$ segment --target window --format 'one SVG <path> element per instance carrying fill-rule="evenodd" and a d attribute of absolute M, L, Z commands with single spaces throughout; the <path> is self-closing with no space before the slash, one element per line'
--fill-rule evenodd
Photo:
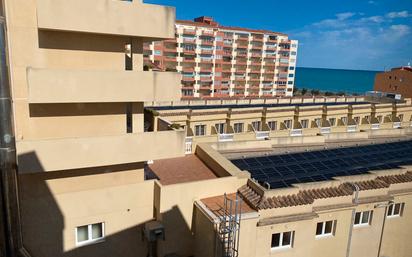
<path fill-rule="evenodd" d="M 295 67 L 294 66 L 290 66 L 289 69 L 290 70 L 295 70 Z"/>
<path fill-rule="evenodd" d="M 403 114 L 399 114 L 399 119 L 402 123 L 404 116 Z"/>
<path fill-rule="evenodd" d="M 161 51 L 159 50 L 154 50 L 154 55 L 158 56 L 161 55 Z"/>
<path fill-rule="evenodd" d="M 295 51 L 291 51 L 290 54 L 294 56 L 296 56 L 297 53 Z"/>
<path fill-rule="evenodd" d="M 335 222 L 337 221 L 334 221 L 330 220 L 332 221 L 318 222 L 316 228 L 316 237 L 332 236 L 334 234 Z"/>
<path fill-rule="evenodd" d="M 285 120 L 284 122 L 286 129 L 290 129 L 292 126 L 292 120 Z"/>
<path fill-rule="evenodd" d="M 363 212 L 356 212 L 355 217 L 354 226 L 363 226 L 370 225 L 373 211 L 365 211 Z"/>
<path fill-rule="evenodd" d="M 303 128 L 308 128 L 308 126 L 309 120 L 305 119 L 306 120 L 301 120 L 302 129 Z"/>
<path fill-rule="evenodd" d="M 95 242 L 102 241 L 104 237 L 104 223 L 94 223 L 96 224 L 92 224 L 76 227 L 75 231 L 76 245 L 78 246 L 88 244 Z"/>
<path fill-rule="evenodd" d="M 347 119 L 349 118 L 345 117 L 341 117 L 341 119 L 342 123 L 346 125 L 347 123 Z"/>
<path fill-rule="evenodd" d="M 219 123 L 215 124 L 215 126 L 217 133 L 222 134 L 224 134 L 224 131 L 225 123 Z"/>
<path fill-rule="evenodd" d="M 335 126 L 336 124 L 336 118 L 331 118 L 330 117 L 329 122 L 331 126 Z"/>
<path fill-rule="evenodd" d="M 195 136 L 202 136 L 206 134 L 206 125 L 196 125 L 195 128 Z"/>
<path fill-rule="evenodd" d="M 259 121 L 254 121 L 253 123 L 252 121 L 252 126 L 256 131 L 260 131 L 261 127 L 261 122 Z"/>
<path fill-rule="evenodd" d="M 270 130 L 276 130 L 277 128 L 277 122 L 275 121 L 269 121 L 268 124 L 268 128 L 269 126 Z"/>
<path fill-rule="evenodd" d="M 294 76 L 294 74 L 288 74 L 289 79 L 290 78 L 293 78 Z"/>
<path fill-rule="evenodd" d="M 271 247 L 272 249 L 287 248 L 291 248 L 293 243 L 294 231 L 290 231 L 288 232 L 284 232 L 280 233 L 272 234 Z"/>
<path fill-rule="evenodd" d="M 316 122 L 317 127 L 321 127 L 321 119 L 320 118 L 316 118 L 315 120 L 314 118 L 315 124 Z"/>
<path fill-rule="evenodd" d="M 293 85 L 293 81 L 288 81 L 288 85 Z"/>
<path fill-rule="evenodd" d="M 383 119 L 382 115 L 379 115 L 376 117 L 380 124 L 381 122 L 382 124 Z"/>
<path fill-rule="evenodd" d="M 242 123 L 234 123 L 234 132 L 237 133 L 241 133 L 243 132 L 243 128 L 244 124 Z"/>
<path fill-rule="evenodd" d="M 360 118 L 361 117 L 357 116 L 353 118 L 356 124 L 359 125 L 360 123 Z"/>
<path fill-rule="evenodd" d="M 371 116 L 367 115 L 363 118 L 369 123 L 370 121 L 370 117 Z"/>
<path fill-rule="evenodd" d="M 388 206 L 387 215 L 387 217 L 400 217 L 404 206 L 404 203 L 396 203 Z"/>

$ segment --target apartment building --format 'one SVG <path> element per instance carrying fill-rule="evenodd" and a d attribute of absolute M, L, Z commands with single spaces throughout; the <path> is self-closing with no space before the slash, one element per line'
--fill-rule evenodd
<path fill-rule="evenodd" d="M 7 81 L 2 74 L 0 97 L 10 86 L 13 120 L 3 119 L 12 133 L 0 138 L 0 153 L 3 154 L 3 141 L 15 145 L 17 161 L 8 170 L 18 178 L 4 181 L 5 168 L 1 166 L 1 185 L 16 185 L 19 193 L 11 195 L 1 187 L 0 253 L 3 254 L 11 231 L 16 250 L 11 256 L 40 257 L 185 256 L 233 256 L 250 257 L 279 255 L 308 256 L 330 256 L 333 250 L 341 257 L 347 248 L 351 257 L 382 256 L 405 257 L 410 251 L 411 213 L 410 142 L 399 132 L 399 138 L 393 139 L 364 140 L 365 146 L 348 146 L 370 155 L 355 160 L 357 167 L 347 167 L 339 180 L 329 173 L 320 174 L 305 170 L 306 176 L 283 177 L 263 168 L 259 177 L 259 164 L 272 165 L 271 159 L 228 159 L 212 144 L 196 144 L 191 154 L 185 154 L 186 131 L 166 121 L 157 122 L 162 131 L 144 132 L 144 103 L 170 101 L 179 102 L 181 74 L 176 73 L 143 71 L 143 42 L 174 38 L 175 10 L 169 7 L 145 4 L 141 1 L 61 0 L 4 0 L 0 9 L 2 30 L 0 39 L 2 43 L 1 70 L 11 78 Z M 250 120 L 252 128 L 258 131 L 270 126 L 267 111 L 261 112 L 262 106 L 250 105 L 260 100 L 248 100 L 253 113 L 241 108 L 232 116 Z M 265 99 L 266 103 L 285 104 L 283 114 L 270 113 L 272 121 L 281 120 L 298 110 L 289 104 L 316 102 L 326 106 L 326 99 Z M 314 162 L 337 159 L 318 153 L 302 140 L 300 144 L 312 158 L 304 168 L 315 167 Z M 398 119 L 410 120 L 411 102 L 406 102 L 390 106 Z M 359 108 L 359 114 L 381 110 L 386 115 L 390 108 L 383 104 Z M 329 114 L 336 118 L 350 110 L 332 109 L 338 104 L 330 104 Z M 345 99 L 343 106 L 368 105 L 361 99 Z M 219 106 L 219 116 L 214 119 L 227 122 L 226 107 Z M 346 153 L 352 151 L 318 142 L 318 147 L 338 150 Z M 17 201 L 15 214 L 2 207 L 11 201 Z M 307 162 L 299 163 L 299 167 L 287 166 L 285 171 L 301 170 Z M 313 119 L 317 111 L 308 107 L 304 112 Z M 196 116 L 199 121 L 211 114 L 206 112 Z M 290 156 L 278 163 L 292 164 Z M 298 119 L 294 119 L 283 126 L 291 127 Z M 396 131 L 407 131 L 403 122 Z M 233 130 L 242 131 L 242 126 L 233 124 Z M 225 130 L 224 126 L 214 126 L 216 131 Z M 246 100 L 236 100 L 231 104 L 246 103 Z M 324 169 L 330 171 L 330 163 L 324 163 Z M 238 243 L 227 238 L 235 234 Z M 346 248 L 340 242 L 352 242 Z M 374 114 L 361 120 L 370 121 Z M 259 143 L 272 142 L 268 140 L 254 141 Z M 322 241 L 315 236 L 325 235 Z M 362 144 L 362 137 L 355 143 Z M 266 183 L 271 189 L 261 186 Z"/>
<path fill-rule="evenodd" d="M 261 97 L 292 96 L 293 90 L 298 44 L 297 40 L 290 40 L 287 35 L 280 33 L 263 30 L 257 30 L 220 25 L 210 17 L 199 17 L 191 21 L 177 20 L 175 27 L 176 39 L 153 42 L 144 46 L 145 65 L 156 69 L 177 71 L 182 74 L 182 98 L 223 98 L 234 97 L 239 98 L 250 97 L 254 98 Z"/>
<path fill-rule="evenodd" d="M 58 0 L 3 0 L 1 9 L 7 25 L 7 33 L 2 37 L 5 54 L 1 63 L 8 63 L 14 117 L 13 126 L 16 143 L 20 214 L 21 222 L 21 236 L 16 244 L 20 252 L 25 252 L 27 256 L 143 256 L 146 251 L 145 243 L 135 244 L 142 241 L 140 227 L 153 218 L 153 181 L 144 181 L 144 165 L 147 160 L 184 156 L 184 131 L 170 131 L 145 133 L 143 127 L 143 105 L 144 101 L 180 99 L 180 74 L 172 72 L 155 73 L 143 70 L 143 42 L 174 37 L 175 8 L 146 4 L 142 1 Z"/>
<path fill-rule="evenodd" d="M 205 142 L 214 143 L 229 142 L 233 145 L 238 145 L 242 147 L 246 144 L 254 144 L 256 148 L 267 147 L 288 141 L 295 142 L 311 138 L 315 141 L 326 140 L 367 138 L 379 135 L 398 135 L 409 133 L 412 128 L 412 103 L 410 98 L 403 102 L 386 103 L 382 102 L 371 102 L 363 97 L 320 97 L 316 98 L 255 99 L 245 100 L 217 100 L 166 102 L 164 106 L 159 105 L 147 108 L 152 110 L 154 130 L 160 131 L 172 127 L 178 127 L 186 129 L 187 152 L 193 151 L 196 144 Z M 226 144 L 218 144 L 223 150 Z M 251 141 L 261 141 L 253 143 Z"/>
<path fill-rule="evenodd" d="M 378 73 L 376 74 L 375 79 L 374 90 L 379 92 L 383 92 L 389 94 L 401 95 L 401 97 L 408 98 L 412 97 L 412 66 L 404 66 L 402 67 L 394 68 L 389 71 Z"/>

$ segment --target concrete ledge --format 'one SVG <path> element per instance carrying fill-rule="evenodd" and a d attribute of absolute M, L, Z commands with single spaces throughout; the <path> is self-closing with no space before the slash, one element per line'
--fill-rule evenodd
<path fill-rule="evenodd" d="M 404 129 L 379 129 L 377 130 L 369 130 L 365 131 L 368 133 L 369 138 L 378 137 L 384 137 L 402 136 L 406 134 L 406 130 Z"/>
<path fill-rule="evenodd" d="M 181 75 L 175 72 L 123 71 L 95 71 L 73 70 L 42 69 L 28 68 L 29 103 L 80 103 L 103 102 L 138 102 L 156 100 L 164 100 L 168 99 L 172 100 L 180 98 L 180 85 Z"/>
<path fill-rule="evenodd" d="M 271 138 L 270 141 L 273 146 L 278 145 L 290 145 L 309 144 L 322 144 L 325 142 L 325 138 L 322 136 L 306 136 L 296 137 L 292 137 L 288 136 L 290 137 L 283 137 Z"/>
<path fill-rule="evenodd" d="M 143 162 L 149 160 L 178 157 L 184 156 L 184 147 L 185 131 L 163 131 L 161 132 L 154 132 L 101 137 L 75 138 L 40 140 L 18 141 L 16 146 L 17 150 L 18 168 L 20 173 L 28 173 L 97 167 L 138 162 Z"/>
<path fill-rule="evenodd" d="M 37 16 L 39 29 L 79 32 L 118 35 L 140 37 L 147 37 L 153 39 L 175 38 L 174 26 L 175 22 L 175 8 L 162 6 L 158 5 L 144 4 L 140 1 L 88 0 L 37 0 Z"/>
<path fill-rule="evenodd" d="M 368 139 L 368 133 L 366 132 L 350 132 L 352 133 L 346 132 L 340 132 L 336 133 L 332 133 L 323 135 L 325 139 L 326 142 L 335 141 L 353 140 L 358 139 Z"/>

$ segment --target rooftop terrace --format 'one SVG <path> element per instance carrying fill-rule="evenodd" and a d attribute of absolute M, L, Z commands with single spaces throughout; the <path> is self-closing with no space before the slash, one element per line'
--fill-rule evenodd
<path fill-rule="evenodd" d="M 204 180 L 210 179 L 217 178 L 214 172 L 201 160 L 195 155 L 187 155 L 182 157 L 167 159 L 157 160 L 152 164 L 150 164 L 148 168 L 151 173 L 159 180 L 162 185 L 168 185 L 189 182 Z"/>
<path fill-rule="evenodd" d="M 361 101 L 359 102 L 326 102 L 312 103 L 314 102 L 306 103 L 292 103 L 260 104 L 238 104 L 216 105 L 192 105 L 170 106 L 160 106 L 148 107 L 149 109 L 160 110 L 158 111 L 165 110 L 175 110 L 188 109 L 197 110 L 210 109 L 233 108 L 245 108 L 268 107 L 276 107 L 309 106 L 336 106 L 340 105 L 365 104 L 371 103 L 366 101 Z"/>

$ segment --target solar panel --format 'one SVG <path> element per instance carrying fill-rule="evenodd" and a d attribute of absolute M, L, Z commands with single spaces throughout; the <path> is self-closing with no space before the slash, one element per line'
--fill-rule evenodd
<path fill-rule="evenodd" d="M 286 187 L 296 183 L 303 183 L 327 180 L 337 176 L 344 176 L 369 173 L 369 171 L 397 168 L 402 165 L 412 165 L 412 140 L 407 141 L 341 148 L 277 155 L 232 160 L 232 163 L 241 169 L 245 169 L 249 171 L 252 177 L 262 183 L 268 182 L 272 188 Z"/>

